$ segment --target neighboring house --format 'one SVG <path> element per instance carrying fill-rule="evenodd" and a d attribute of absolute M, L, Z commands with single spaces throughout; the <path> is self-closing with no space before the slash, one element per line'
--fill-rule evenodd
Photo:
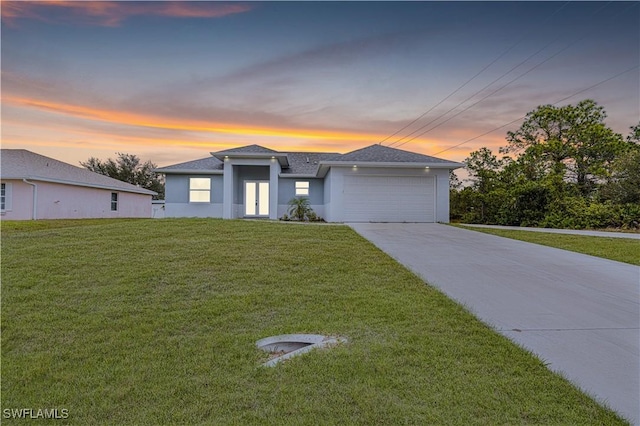
<path fill-rule="evenodd" d="M 462 164 L 429 156 L 379 145 L 374 145 L 344 154 L 308 152 L 280 152 L 256 145 L 251 145 L 212 153 L 211 157 L 161 168 L 155 171 L 166 175 L 165 198 L 165 216 L 170 217 L 262 218 L 278 219 L 287 212 L 289 201 L 295 197 L 307 197 L 315 213 L 329 222 L 449 222 L 449 170 L 460 168 Z"/>
<path fill-rule="evenodd" d="M 22 149 L 2 149 L 0 153 L 1 157 L 0 177 L 1 181 L 0 196 L 0 213 L 3 220 L 91 218 L 151 217 L 152 196 L 157 193 L 97 173 Z"/>

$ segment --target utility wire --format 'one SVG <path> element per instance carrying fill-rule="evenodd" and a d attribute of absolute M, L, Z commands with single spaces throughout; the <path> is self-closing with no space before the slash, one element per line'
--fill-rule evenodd
<path fill-rule="evenodd" d="M 637 65 L 606 79 L 586 88 L 574 93 L 559 100 L 553 103 L 552 105 L 556 105 L 564 101 L 580 94 L 603 84 L 618 77 L 636 69 L 640 68 L 640 65 Z M 484 133 L 469 139 L 445 149 L 429 155 L 434 156 L 460 146 L 501 129 L 527 117 L 525 115 L 518 118 L 500 126 Z"/>
<path fill-rule="evenodd" d="M 587 31 L 583 36 L 575 40 L 562 49 L 535 66 L 526 71 L 522 74 L 514 78 L 502 86 L 486 95 L 476 102 L 463 109 L 447 119 L 405 141 L 410 136 L 423 129 L 448 114 L 486 89 L 504 77 L 555 42 L 562 37 L 561 35 L 525 59 L 505 73 L 476 92 L 444 113 L 400 139 L 389 145 L 390 147 L 402 141 L 396 148 L 412 141 L 430 131 L 442 125 L 508 86 L 558 55 L 577 43 L 592 35 Z M 594 15 L 607 6 L 608 3 L 591 13 Z"/>
<path fill-rule="evenodd" d="M 408 128 L 421 119 L 437 107 L 454 95 L 490 67 L 512 50 L 530 35 L 535 30 L 530 30 L 515 43 L 509 47 L 497 57 L 460 86 L 443 99 L 405 126 L 378 142 L 378 144 L 381 144 L 404 130 Z M 570 1 L 566 1 L 561 7 L 555 10 L 553 14 L 549 15 L 541 25 L 544 25 L 548 21 L 567 5 Z M 397 141 L 391 144 L 390 146 L 398 142 Z M 539 26 L 535 28 L 539 30 Z M 412 135 L 410 134 L 406 136 Z"/>
<path fill-rule="evenodd" d="M 505 84 L 481 98 L 477 101 L 456 113 L 445 120 L 403 142 L 395 147 L 399 147 L 413 140 L 446 123 L 466 111 L 498 92 L 505 88 L 514 82 L 518 80 L 537 68 L 555 57 L 582 39 L 587 38 L 584 35 L 583 37 L 575 41 L 525 72 L 514 78 Z M 456 106 L 448 111 L 444 114 L 417 130 L 420 130 L 453 110 L 458 106 Z M 472 98 L 475 94 L 471 96 Z M 467 102 L 465 101 L 461 103 Z"/>

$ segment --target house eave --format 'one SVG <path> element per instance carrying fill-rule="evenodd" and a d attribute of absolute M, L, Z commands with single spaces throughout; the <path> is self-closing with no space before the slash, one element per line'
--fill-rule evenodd
<path fill-rule="evenodd" d="M 152 170 L 157 173 L 165 174 L 165 175 L 169 174 L 186 175 L 223 175 L 223 170 L 198 169 L 165 169 L 160 168 Z"/>
<path fill-rule="evenodd" d="M 60 184 L 74 186 L 93 188 L 121 192 L 126 192 L 152 196 L 157 194 L 156 192 L 142 188 L 123 188 L 114 186 L 80 182 L 35 176 L 24 176 L 16 177 L 2 176 L 2 180 L 20 180 L 27 179 L 25 180 Z"/>
<path fill-rule="evenodd" d="M 297 179 L 304 178 L 315 178 L 317 177 L 317 173 L 306 173 L 302 174 L 300 173 L 296 174 L 286 173 L 281 173 L 280 172 L 279 177 L 284 178 L 299 178 Z"/>
<path fill-rule="evenodd" d="M 455 162 L 376 162 L 348 161 L 325 161 L 320 162 L 320 166 L 339 167 L 351 167 L 355 166 L 362 167 L 373 167 L 396 168 L 423 168 L 427 167 L 437 169 L 454 169 L 464 167 L 464 164 Z"/>
<path fill-rule="evenodd" d="M 451 170 L 464 167 L 464 164 L 455 162 L 367 162 L 357 161 L 353 162 L 341 161 L 321 161 L 315 174 L 318 177 L 324 178 L 331 167 L 353 168 L 354 166 L 362 168 L 374 168 L 376 167 L 406 169 L 426 168 L 433 169 L 446 169 Z"/>
<path fill-rule="evenodd" d="M 226 158 L 233 159 L 277 159 L 281 166 L 282 167 L 289 167 L 288 156 L 284 153 L 223 153 L 211 152 L 210 154 L 221 161 L 225 161 Z"/>

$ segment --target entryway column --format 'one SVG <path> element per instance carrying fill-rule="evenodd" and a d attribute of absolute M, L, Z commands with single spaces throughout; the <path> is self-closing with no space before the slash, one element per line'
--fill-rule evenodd
<path fill-rule="evenodd" d="M 281 168 L 279 163 L 277 159 L 272 158 L 270 164 L 270 184 L 269 217 L 270 219 L 277 220 L 278 218 L 278 179 Z"/>
<path fill-rule="evenodd" d="M 225 219 L 230 219 L 234 218 L 233 211 L 233 203 L 234 199 L 233 194 L 233 166 L 228 158 L 225 158 L 224 162 L 223 175 L 223 208 L 222 217 Z"/>

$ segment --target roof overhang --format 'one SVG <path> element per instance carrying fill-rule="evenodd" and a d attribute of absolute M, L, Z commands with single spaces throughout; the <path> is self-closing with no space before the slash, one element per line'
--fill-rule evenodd
<path fill-rule="evenodd" d="M 297 174 L 285 173 L 281 173 L 280 172 L 279 177 L 284 178 L 288 178 L 307 179 L 316 178 L 318 177 L 317 173 L 313 172 L 315 173 L 309 173 L 303 174 L 299 173 Z"/>
<path fill-rule="evenodd" d="M 225 159 L 277 159 L 281 166 L 282 167 L 288 167 L 289 165 L 287 154 L 283 153 L 240 153 L 223 153 L 211 152 L 210 154 L 221 161 L 225 161 Z"/>
<path fill-rule="evenodd" d="M 28 176 L 16 177 L 2 176 L 2 180 L 25 180 L 43 182 L 52 183 L 75 186 L 109 190 L 113 191 L 135 193 L 146 195 L 157 195 L 157 193 L 153 191 L 142 188 L 132 187 L 134 188 L 125 188 L 114 186 L 80 182 L 35 176 Z"/>
<path fill-rule="evenodd" d="M 344 161 L 320 161 L 316 175 L 323 178 L 331 167 L 358 167 L 373 168 L 377 167 L 386 168 L 395 168 L 414 169 L 418 168 L 441 169 L 446 169 L 451 170 L 464 167 L 464 164 L 456 162 L 368 162 L 356 161 L 352 162 Z"/>
<path fill-rule="evenodd" d="M 160 168 L 152 170 L 157 173 L 168 174 L 192 175 L 207 175 L 218 174 L 222 175 L 224 170 L 202 169 L 165 169 Z"/>

